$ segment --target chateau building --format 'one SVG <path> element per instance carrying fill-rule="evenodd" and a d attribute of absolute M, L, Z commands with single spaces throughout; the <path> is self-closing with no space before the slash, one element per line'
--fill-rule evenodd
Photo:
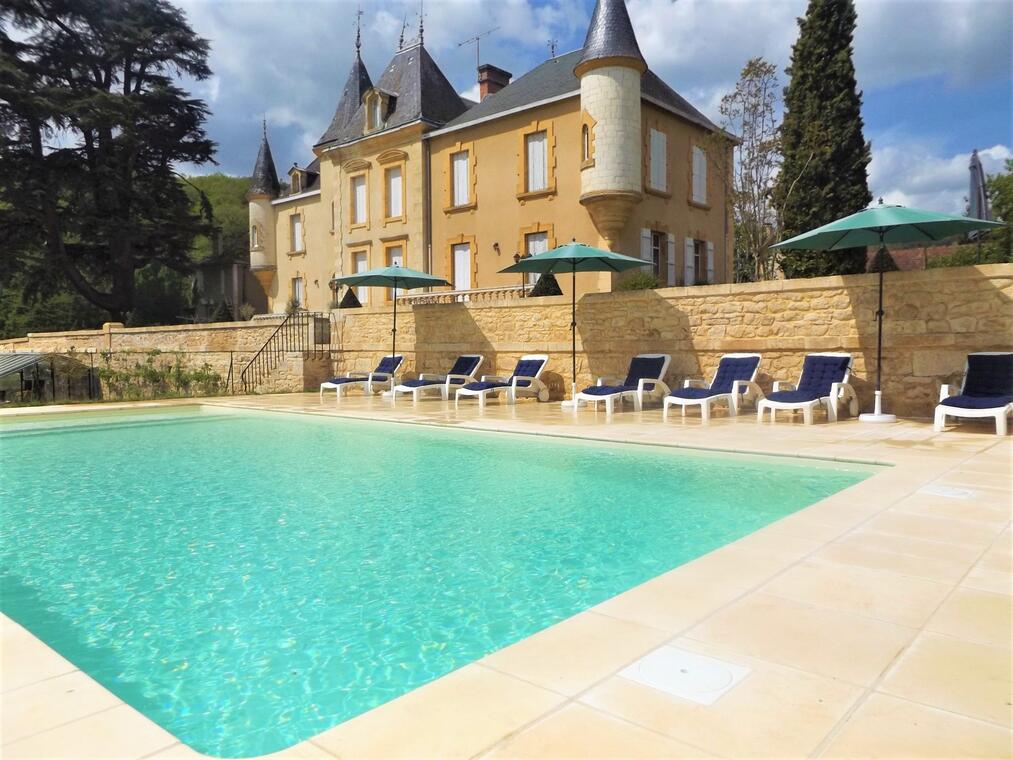
<path fill-rule="evenodd" d="M 249 190 L 251 268 L 266 293 L 270 311 L 279 312 L 294 304 L 316 311 L 331 308 L 336 297 L 328 285 L 333 277 L 393 264 L 431 272 L 452 282 L 454 291 L 500 289 L 507 295 L 528 285 L 498 272 L 520 256 L 541 252 L 573 239 L 649 260 L 662 286 L 731 282 L 733 240 L 726 196 L 734 141 L 650 70 L 641 53 L 623 0 L 598 0 L 583 48 L 551 58 L 515 80 L 509 72 L 487 63 L 479 66 L 480 103 L 461 98 L 424 47 L 421 28 L 418 42 L 398 50 L 374 85 L 360 57 L 360 44 L 331 123 L 314 148 L 314 161 L 289 171 L 289 187 L 283 195 L 265 130 Z M 577 293 L 611 289 L 618 274 L 578 274 Z M 387 304 L 395 294 L 361 287 L 356 294 L 365 307 Z M 568 295 L 569 278 L 560 278 L 560 285 Z"/>

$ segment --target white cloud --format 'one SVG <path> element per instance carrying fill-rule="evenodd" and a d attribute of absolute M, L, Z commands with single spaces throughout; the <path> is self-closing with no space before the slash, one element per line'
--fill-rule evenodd
<path fill-rule="evenodd" d="M 473 86 L 459 93 L 460 97 L 470 100 L 478 102 L 480 99 L 480 88 L 478 83 L 476 82 Z"/>
<path fill-rule="evenodd" d="M 869 170 L 870 187 L 875 198 L 883 197 L 883 201 L 955 214 L 963 214 L 969 190 L 969 170 L 970 152 L 951 155 L 940 155 L 934 147 L 912 139 L 882 146 L 874 150 Z M 1003 171 L 1005 159 L 1013 158 L 1012 147 L 1002 144 L 978 150 L 986 175 Z"/>

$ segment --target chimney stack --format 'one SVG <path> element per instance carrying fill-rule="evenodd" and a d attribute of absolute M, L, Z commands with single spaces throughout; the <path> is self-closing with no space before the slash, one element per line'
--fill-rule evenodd
<path fill-rule="evenodd" d="M 512 76 L 510 72 L 490 64 L 483 64 L 478 67 L 478 79 L 480 94 L 480 100 L 484 100 L 487 96 L 497 92 L 509 84 Z"/>

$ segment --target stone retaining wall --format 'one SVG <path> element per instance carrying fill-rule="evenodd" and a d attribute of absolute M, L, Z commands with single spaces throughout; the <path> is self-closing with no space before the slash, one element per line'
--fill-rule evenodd
<path fill-rule="evenodd" d="M 599 375 L 624 375 L 631 354 L 662 351 L 673 355 L 669 380 L 673 385 L 688 377 L 710 376 L 722 353 L 738 351 L 762 352 L 761 385 L 768 390 L 773 379 L 796 380 L 806 351 L 846 351 L 854 354 L 854 382 L 865 409 L 871 405 L 875 366 L 877 275 L 850 276 L 584 295 L 577 304 L 577 373 L 580 386 L 590 384 Z M 904 416 L 929 417 L 941 383 L 959 381 L 968 351 L 1013 349 L 1013 263 L 886 274 L 883 386 L 888 409 Z M 406 306 L 398 309 L 398 347 L 406 356 L 405 377 L 421 371 L 444 371 L 459 353 L 482 353 L 486 357 L 482 373 L 507 374 L 522 353 L 549 353 L 550 361 L 545 377 L 558 399 L 570 381 L 570 304 L 564 296 L 532 299 Z M 239 368 L 270 337 L 278 321 L 136 328 L 108 325 L 103 330 L 31 335 L 24 339 L 0 341 L 0 350 L 79 351 L 232 351 Z M 262 390 L 312 390 L 326 374 L 373 368 L 381 354 L 389 352 L 391 317 L 389 306 L 337 312 L 338 357 L 333 364 L 292 354 Z M 210 362 L 218 372 L 227 367 L 228 353 L 222 353 L 222 363 Z"/>
<path fill-rule="evenodd" d="M 646 352 L 672 353 L 670 383 L 712 374 L 722 353 L 740 351 L 763 353 L 760 382 L 768 392 L 773 379 L 797 380 L 806 351 L 848 351 L 854 354 L 854 382 L 864 408 L 871 407 L 876 347 L 877 275 L 854 275 L 795 280 L 585 295 L 577 304 L 577 384 L 588 385 L 599 375 L 624 375 L 631 354 Z M 929 417 L 941 383 L 959 381 L 968 351 L 1013 349 L 1013 264 L 888 273 L 885 278 L 885 310 L 883 388 L 888 409 L 904 416 Z M 570 303 L 563 297 L 469 304 L 419 305 L 398 315 L 398 346 L 406 355 L 406 372 L 444 371 L 458 353 L 484 353 L 483 373 L 508 373 L 523 353 L 549 353 L 550 361 L 546 374 L 556 399 L 570 382 Z M 371 369 L 380 353 L 389 352 L 390 312 L 362 311 L 341 312 L 338 371 Z"/>

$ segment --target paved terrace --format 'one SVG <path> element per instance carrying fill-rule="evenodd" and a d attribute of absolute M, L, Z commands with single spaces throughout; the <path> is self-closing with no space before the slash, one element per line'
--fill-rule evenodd
<path fill-rule="evenodd" d="M 482 415 L 472 403 L 457 410 L 436 400 L 413 404 L 357 397 L 320 404 L 315 393 L 213 400 L 209 404 L 469 428 L 893 464 L 865 481 L 274 756 L 279 758 L 384 757 L 1008 757 L 1011 753 L 1011 620 L 1013 576 L 1010 524 L 1012 441 L 995 437 L 988 425 L 968 425 L 937 435 L 926 420 L 877 427 L 846 419 L 838 424 L 756 423 L 754 415 L 702 424 L 696 415 L 663 423 L 658 409 L 614 415 L 561 412 L 558 405 L 523 401 L 513 408 L 492 403 Z M 16 624 L 3 620 L 3 757 L 202 758 L 107 691 Z M 668 644 L 750 668 L 750 674 L 710 707 L 686 701 L 616 675 L 623 667 Z"/>

